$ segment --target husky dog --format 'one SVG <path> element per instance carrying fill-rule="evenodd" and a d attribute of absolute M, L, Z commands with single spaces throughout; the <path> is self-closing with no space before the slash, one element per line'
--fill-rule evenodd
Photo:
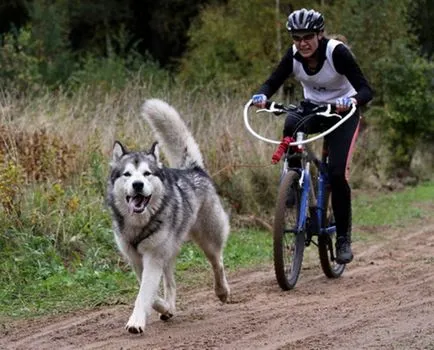
<path fill-rule="evenodd" d="M 149 99 L 142 105 L 142 116 L 148 122 L 157 140 L 148 151 L 128 151 L 118 140 L 114 144 L 107 195 L 108 204 L 111 209 L 115 239 L 120 250 L 134 270 L 140 286 L 135 302 L 134 309 L 125 328 L 132 333 L 141 333 L 145 330 L 146 317 L 152 308 L 158 312 L 162 320 L 167 320 L 175 314 L 176 287 L 174 278 L 175 260 L 183 241 L 190 238 L 203 250 L 213 269 L 215 280 L 215 293 L 222 302 L 226 302 L 230 292 L 223 265 L 223 251 L 229 232 L 229 222 L 213 183 L 206 171 L 200 150 L 192 135 L 176 110 L 165 102 L 157 99 Z M 160 162 L 159 149 L 160 143 L 171 167 L 166 167 Z M 163 277 L 164 297 L 158 296 L 161 277 Z"/>

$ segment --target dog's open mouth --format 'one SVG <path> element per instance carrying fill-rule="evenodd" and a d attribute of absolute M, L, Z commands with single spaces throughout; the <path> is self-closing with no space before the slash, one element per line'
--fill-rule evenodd
<path fill-rule="evenodd" d="M 128 207 L 130 214 L 135 213 L 142 213 L 145 209 L 150 200 L 151 196 L 146 196 L 139 194 L 137 194 L 133 196 L 127 196 L 126 199 L 128 206 Z"/>

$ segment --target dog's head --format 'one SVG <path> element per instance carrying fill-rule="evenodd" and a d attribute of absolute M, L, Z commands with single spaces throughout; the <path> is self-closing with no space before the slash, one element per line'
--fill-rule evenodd
<path fill-rule="evenodd" d="M 162 185 L 159 175 L 162 166 L 159 159 L 159 151 L 157 142 L 154 143 L 149 151 L 137 152 L 130 152 L 120 142 L 116 141 L 113 148 L 111 165 L 111 171 L 109 181 L 109 199 L 112 206 L 114 205 L 121 214 L 126 215 L 142 214 L 151 202 L 153 197 L 161 191 Z"/>

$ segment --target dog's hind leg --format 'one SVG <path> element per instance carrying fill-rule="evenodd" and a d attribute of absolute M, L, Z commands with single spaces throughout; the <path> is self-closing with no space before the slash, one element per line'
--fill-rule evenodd
<path fill-rule="evenodd" d="M 170 311 L 169 305 L 165 300 L 158 296 L 155 297 L 155 298 L 152 306 L 154 310 L 161 314 L 160 317 L 161 320 L 166 321 L 173 317 L 173 313 L 171 312 Z"/>
<path fill-rule="evenodd" d="M 210 224 L 202 225 L 202 232 L 195 230 L 197 232 L 192 232 L 192 237 L 197 244 L 202 248 L 213 269 L 215 281 L 214 287 L 216 295 L 222 302 L 226 302 L 229 296 L 230 292 L 229 284 L 228 284 L 224 268 L 223 257 L 223 251 L 227 237 L 229 233 L 229 225 L 227 221 L 223 219 L 226 216 L 221 216 L 222 220 L 217 220 Z"/>
<path fill-rule="evenodd" d="M 222 252 L 221 250 L 204 250 L 204 254 L 205 253 L 213 269 L 215 281 L 214 287 L 215 289 L 215 293 L 222 302 L 226 302 L 229 296 L 230 292 L 229 284 L 228 284 L 224 268 Z"/>
<path fill-rule="evenodd" d="M 160 317 L 161 320 L 166 321 L 170 319 L 174 314 L 176 309 L 175 305 L 176 299 L 176 284 L 174 276 L 174 268 L 176 256 L 167 263 L 163 269 L 163 278 L 164 300 L 156 295 L 153 305 L 154 310 L 155 310 L 161 314 Z"/>
<path fill-rule="evenodd" d="M 164 298 L 167 303 L 168 303 L 169 307 L 169 314 L 171 318 L 175 312 L 176 308 L 176 283 L 174 275 L 175 264 L 176 260 L 176 255 L 168 261 L 164 268 L 163 273 Z M 165 315 L 161 315 L 160 319 L 164 320 L 167 319 Z"/>
<path fill-rule="evenodd" d="M 130 333 L 143 333 L 146 325 L 146 316 L 150 311 L 153 304 L 155 296 L 157 292 L 163 269 L 163 262 L 149 254 L 144 254 L 142 260 L 143 266 L 143 270 L 138 295 L 137 295 L 134 308 L 128 322 L 125 327 Z"/>

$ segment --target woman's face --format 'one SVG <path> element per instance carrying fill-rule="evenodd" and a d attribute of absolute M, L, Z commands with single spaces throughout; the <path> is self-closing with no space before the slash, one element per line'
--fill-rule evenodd
<path fill-rule="evenodd" d="M 319 45 L 319 41 L 322 37 L 322 33 L 310 32 L 306 32 L 304 33 L 296 33 L 292 34 L 292 38 L 297 49 L 301 56 L 305 58 L 309 58 L 314 54 L 317 49 Z"/>

